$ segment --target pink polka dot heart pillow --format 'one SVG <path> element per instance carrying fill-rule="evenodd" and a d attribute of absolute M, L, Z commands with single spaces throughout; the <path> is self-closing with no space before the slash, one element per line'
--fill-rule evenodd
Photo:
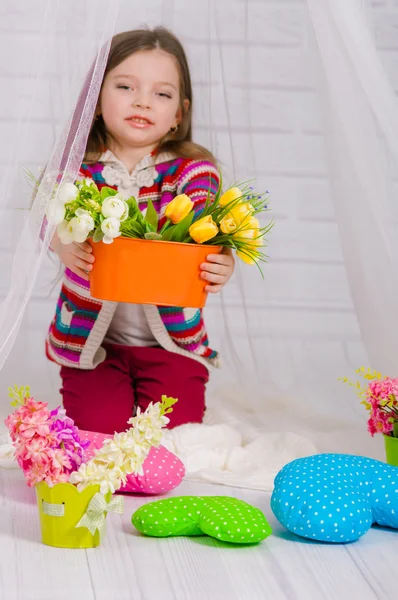
<path fill-rule="evenodd" d="M 176 488 L 181 482 L 185 474 L 185 467 L 181 460 L 172 453 L 162 446 L 156 447 L 152 447 L 143 465 L 143 475 L 129 475 L 126 484 L 119 491 L 122 493 L 139 493 L 155 495 L 161 494 Z M 100 448 L 105 440 L 113 437 L 113 435 L 94 432 L 79 430 L 81 440 L 90 440 L 90 445 L 86 451 L 88 458 L 92 457 L 95 450 Z"/>

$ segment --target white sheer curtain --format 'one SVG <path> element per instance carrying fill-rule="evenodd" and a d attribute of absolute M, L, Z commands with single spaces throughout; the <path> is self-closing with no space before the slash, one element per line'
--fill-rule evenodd
<path fill-rule="evenodd" d="M 5 18 L 14 23 L 14 44 L 28 25 L 32 28 L 33 44 L 26 36 L 27 48 L 33 55 L 28 56 L 22 44 L 15 43 L 15 51 L 21 63 L 27 61 L 30 67 L 22 73 L 20 89 L 15 85 L 14 102 L 20 103 L 20 95 L 24 88 L 24 105 L 4 127 L 3 144 L 8 147 L 4 158 L 5 174 L 0 203 L 2 230 L 11 233 L 8 251 L 3 257 L 3 268 L 9 277 L 8 288 L 0 305 L 0 370 L 11 351 L 55 228 L 51 223 L 43 231 L 43 221 L 49 209 L 56 182 L 74 181 L 82 161 L 105 67 L 118 4 L 105 0 L 98 3 L 89 0 L 83 4 L 75 1 L 62 5 L 52 2 L 43 2 L 32 11 L 25 12 L 27 2 L 6 3 Z M 33 176 L 41 181 L 34 198 L 27 188 L 29 176 L 21 180 L 21 174 L 31 165 L 23 163 L 35 156 L 34 147 L 43 157 L 43 151 L 48 151 L 40 173 L 37 168 Z M 54 114 L 41 116 L 37 127 L 37 112 L 43 109 L 43 97 L 49 94 L 48 105 L 54 109 Z M 3 68 L 13 57 L 13 53 L 4 49 L 2 57 Z M 99 21 L 93 20 L 91 15 L 100 9 L 104 18 Z M 57 131 L 53 137 L 48 126 L 49 122 Z M 9 86 L 13 78 L 9 76 Z"/>
<path fill-rule="evenodd" d="M 274 431 L 294 431 L 313 438 L 320 449 L 380 453 L 380 443 L 370 444 L 362 406 L 336 379 L 364 363 L 393 375 L 395 360 L 396 286 L 397 268 L 391 202 L 393 197 L 387 151 L 396 149 L 395 95 L 382 68 L 360 0 L 301 0 L 291 3 L 249 0 L 153 0 L 116 2 L 82 0 L 65 4 L 42 1 L 36 12 L 27 0 L 6 4 L 14 52 L 22 54 L 33 26 L 44 46 L 33 46 L 42 58 L 27 56 L 26 66 L 21 58 L 12 66 L 15 74 L 19 69 L 37 91 L 26 98 L 13 122 L 9 119 L 13 106 L 0 98 L 0 105 L 17 141 L 16 149 L 0 156 L 0 168 L 9 173 L 12 181 L 0 205 L 18 224 L 8 228 L 0 265 L 7 285 L 2 287 L 0 345 L 8 355 L 24 308 L 24 325 L 0 374 L 1 389 L 16 382 L 33 384 L 37 395 L 55 404 L 58 400 L 58 369 L 44 358 L 43 339 L 55 305 L 56 292 L 46 298 L 57 267 L 44 257 L 45 247 L 38 245 L 39 213 L 30 212 L 25 238 L 20 239 L 10 285 L 12 259 L 21 227 L 19 216 L 29 204 L 29 193 L 21 203 L 21 178 L 13 179 L 16 166 L 34 168 L 47 162 L 53 146 L 59 163 L 65 143 L 65 127 L 96 51 L 104 49 L 96 71 L 99 78 L 111 34 L 143 25 L 166 25 L 180 37 L 189 57 L 194 87 L 194 139 L 210 148 L 220 160 L 226 181 L 254 178 L 257 189 L 271 191 L 271 214 L 277 220 L 269 242 L 269 264 L 264 266 L 264 281 L 256 269 L 237 263 L 236 274 L 221 297 L 211 298 L 205 312 L 212 344 L 220 349 L 225 367 L 214 375 L 208 392 L 210 409 L 227 420 L 233 414 Z M 12 74 L 8 52 L 0 55 L 0 73 Z M 50 188 L 44 188 L 39 205 L 42 211 Z M 42 266 L 33 296 L 27 304 L 41 262 Z M 98 80 L 94 77 L 92 100 L 98 91 Z M 43 93 L 49 110 L 43 115 Z M 319 107 L 323 106 L 326 120 L 322 122 Z M 85 130 L 79 129 L 81 144 Z"/>
<path fill-rule="evenodd" d="M 394 375 L 398 369 L 398 230 L 394 215 L 394 206 L 397 202 L 390 166 L 395 166 L 398 158 L 398 105 L 394 90 L 382 66 L 368 23 L 367 4 L 362 0 L 307 0 L 321 57 L 320 91 L 323 102 L 333 190 L 333 197 L 342 247 L 352 295 L 362 335 L 372 368 Z"/>

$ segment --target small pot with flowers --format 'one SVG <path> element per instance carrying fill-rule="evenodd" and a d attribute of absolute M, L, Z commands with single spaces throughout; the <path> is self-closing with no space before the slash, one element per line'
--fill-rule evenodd
<path fill-rule="evenodd" d="M 346 377 L 341 378 L 341 381 L 347 383 L 354 388 L 363 405 L 369 413 L 368 426 L 369 433 L 373 436 L 377 433 L 382 433 L 384 440 L 387 463 L 398 467 L 398 378 L 392 378 L 384 376 L 379 372 L 362 367 L 355 371 L 365 380 L 365 384 L 359 381 L 353 382 Z"/>
<path fill-rule="evenodd" d="M 101 299 L 134 303 L 200 308 L 205 305 L 207 296 L 205 289 L 206 282 L 199 277 L 200 266 L 209 253 L 221 253 L 224 248 L 233 248 L 245 263 L 258 265 L 266 259 L 263 251 L 265 236 L 273 226 L 272 222 L 262 227 L 257 217 L 267 209 L 267 197 L 257 194 L 250 185 L 234 186 L 222 193 L 221 184 L 214 198 L 209 193 L 203 212 L 195 214 L 194 204 L 189 197 L 183 194 L 175 197 L 166 207 L 164 218 L 160 222 L 153 204 L 149 200 L 145 216 L 140 210 L 135 198 L 124 199 L 116 190 L 105 186 L 99 190 L 93 181 L 85 179 L 74 184 L 66 182 L 58 188 L 52 201 L 47 217 L 57 224 L 57 231 L 61 241 L 65 244 L 88 241 L 92 246 L 95 262 L 90 277 L 91 296 Z"/>
<path fill-rule="evenodd" d="M 106 439 L 98 450 L 88 452 L 89 441 L 83 441 L 78 429 L 61 407 L 50 411 L 46 403 L 34 400 L 31 396 L 29 387 L 15 387 L 8 390 L 15 410 L 5 420 L 14 448 L 14 456 L 23 472 L 28 485 L 35 488 L 41 526 L 42 542 L 50 546 L 70 548 L 86 548 L 99 546 L 105 532 L 106 517 L 109 512 L 123 513 L 123 498 L 114 494 L 120 489 L 131 473 L 142 473 L 142 466 L 151 448 L 159 446 L 163 427 L 170 421 L 166 415 L 177 400 L 163 396 L 160 403 L 150 404 L 144 413 L 138 412 L 128 423 L 132 426 L 124 432 L 115 434 L 113 438 Z"/>

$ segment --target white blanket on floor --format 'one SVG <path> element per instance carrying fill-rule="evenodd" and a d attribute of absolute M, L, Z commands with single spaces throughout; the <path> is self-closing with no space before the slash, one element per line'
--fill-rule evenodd
<path fill-rule="evenodd" d="M 318 453 L 312 441 L 292 433 L 276 433 L 266 432 L 240 420 L 230 420 L 229 424 L 217 419 L 218 414 L 209 410 L 206 416 L 204 424 L 187 424 L 164 432 L 162 444 L 176 455 L 184 462 L 186 469 L 186 479 L 250 489 L 272 491 L 275 476 L 284 465 L 297 458 Z"/>
<path fill-rule="evenodd" d="M 268 491 L 272 491 L 274 479 L 277 473 L 285 464 L 299 457 L 315 454 L 317 450 L 313 443 L 307 439 L 292 433 L 270 433 L 253 426 L 243 414 L 236 416 L 227 415 L 224 411 L 216 411 L 209 409 L 203 424 L 186 424 L 164 432 L 162 444 L 176 455 L 184 462 L 186 469 L 186 479 L 230 486 Z M 0 468 L 19 468 L 13 458 L 13 451 L 10 438 L 6 434 L 0 437 Z"/>

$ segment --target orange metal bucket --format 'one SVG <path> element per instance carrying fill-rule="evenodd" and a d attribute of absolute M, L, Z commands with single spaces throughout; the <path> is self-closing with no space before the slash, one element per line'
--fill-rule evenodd
<path fill-rule="evenodd" d="M 119 237 L 110 244 L 89 240 L 92 247 L 95 260 L 90 277 L 90 291 L 92 296 L 99 299 L 131 303 L 200 308 L 204 307 L 208 294 L 204 289 L 208 282 L 200 278 L 200 266 L 209 254 L 217 254 L 222 252 L 222 247 L 218 246 L 125 238 Z"/>

